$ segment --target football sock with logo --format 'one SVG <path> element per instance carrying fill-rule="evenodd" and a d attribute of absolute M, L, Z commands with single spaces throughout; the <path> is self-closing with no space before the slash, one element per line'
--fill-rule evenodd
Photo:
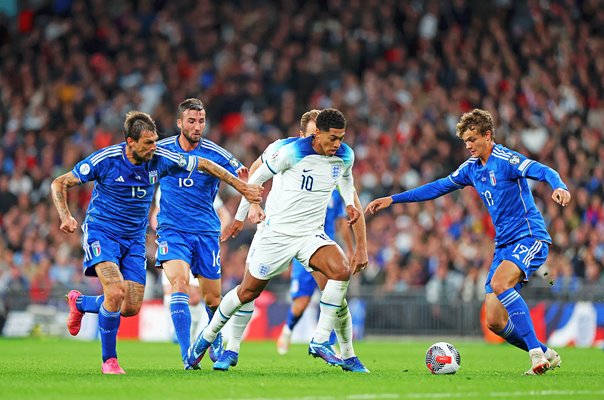
<path fill-rule="evenodd" d="M 346 299 L 344 299 L 341 307 L 337 312 L 337 318 L 334 329 L 338 339 L 340 349 L 341 357 L 345 359 L 356 356 L 355 355 L 353 344 L 353 334 L 352 319 Z"/>
<path fill-rule="evenodd" d="M 509 343 L 523 350 L 528 352 L 528 347 L 524 340 L 520 335 L 514 325 L 511 319 L 509 319 L 503 331 L 499 332 L 498 335 L 505 339 Z M 548 347 L 540 342 L 540 346 L 543 351 L 547 351 Z"/>
<path fill-rule="evenodd" d="M 513 288 L 510 288 L 497 296 L 507 311 L 510 319 L 515 327 L 517 334 L 525 343 L 529 350 L 536 349 L 541 349 L 541 345 L 536 336 L 532 322 L 530 317 L 530 313 L 527 304 L 517 291 Z"/>
<path fill-rule="evenodd" d="M 243 304 L 239 310 L 235 312 L 231 318 L 230 333 L 226 346 L 226 350 L 227 350 L 239 353 L 243 334 L 252 317 L 254 309 L 254 301 Z"/>
<path fill-rule="evenodd" d="M 170 312 L 177 340 L 179 344 L 181 352 L 181 357 L 185 359 L 190 343 L 191 317 L 189 307 L 189 295 L 182 292 L 176 292 L 171 295 L 170 306 Z"/>
<path fill-rule="evenodd" d="M 98 314 L 101 306 L 104 300 L 104 295 L 95 296 L 81 295 L 76 300 L 76 306 L 79 311 L 87 313 L 94 313 Z"/>
<path fill-rule="evenodd" d="M 107 361 L 108 359 L 117 357 L 116 344 L 118 330 L 120 323 L 120 311 L 111 312 L 107 311 L 103 305 L 102 305 L 100 309 L 98 320 L 102 351 L 102 356 L 103 362 Z"/>
<path fill-rule="evenodd" d="M 320 314 L 313 340 L 316 343 L 322 343 L 328 341 L 337 319 L 337 312 L 340 310 L 346 295 L 346 293 L 349 281 L 338 281 L 329 279 L 323 291 L 320 302 Z"/>

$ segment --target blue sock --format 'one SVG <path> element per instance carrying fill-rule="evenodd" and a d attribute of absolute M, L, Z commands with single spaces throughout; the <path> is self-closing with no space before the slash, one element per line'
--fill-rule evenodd
<path fill-rule="evenodd" d="M 76 300 L 76 306 L 79 311 L 87 313 L 94 313 L 98 314 L 100 310 L 102 304 L 104 300 L 104 295 L 97 296 L 93 296 L 81 295 Z"/>
<path fill-rule="evenodd" d="M 528 348 L 524 340 L 518 333 L 511 319 L 509 319 L 503 331 L 499 332 L 498 335 L 505 339 L 509 343 L 525 351 L 528 351 Z M 545 352 L 548 347 L 542 343 L 540 343 L 541 349 Z"/>
<path fill-rule="evenodd" d="M 206 305 L 206 307 L 205 307 L 208 317 L 209 321 L 211 321 L 217 308 L 218 307 L 212 308 Z"/>
<path fill-rule="evenodd" d="M 120 323 L 120 311 L 112 312 L 107 311 L 103 306 L 101 306 L 98 319 L 102 350 L 102 356 L 103 362 L 107 361 L 108 359 L 117 357 L 116 346 L 117 334 Z"/>
<path fill-rule="evenodd" d="M 188 349 L 191 343 L 190 340 L 191 316 L 189 306 L 189 295 L 181 292 L 171 294 L 170 308 L 171 316 L 174 326 L 176 335 L 181 351 L 181 355 L 183 359 L 186 357 Z"/>
<path fill-rule="evenodd" d="M 514 325 L 518 338 L 522 338 L 529 350 L 541 348 L 541 344 L 537 339 L 531 319 L 528 307 L 524 300 L 514 288 L 510 288 L 497 296 L 507 311 L 510 319 Z"/>
<path fill-rule="evenodd" d="M 302 315 L 298 316 L 295 316 L 290 308 L 288 312 L 288 314 L 286 322 L 290 330 L 293 330 L 296 324 L 297 324 L 300 319 Z"/>

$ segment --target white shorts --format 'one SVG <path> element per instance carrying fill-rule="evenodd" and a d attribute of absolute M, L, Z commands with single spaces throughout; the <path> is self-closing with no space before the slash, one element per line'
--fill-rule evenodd
<path fill-rule="evenodd" d="M 327 245 L 336 245 L 338 244 L 329 238 L 322 229 L 317 230 L 306 236 L 296 237 L 277 233 L 271 230 L 270 226 L 266 226 L 259 241 L 253 250 L 251 247 L 249 255 L 250 259 L 249 271 L 252 276 L 258 279 L 264 280 L 268 280 L 285 271 L 290 265 L 293 258 L 296 258 L 304 267 L 309 272 L 313 271 L 309 264 L 310 259 L 315 252 L 320 248 Z"/>
<path fill-rule="evenodd" d="M 262 236 L 262 233 L 266 225 L 266 221 L 265 220 L 257 224 L 257 229 L 250 244 L 248 252 L 245 263 L 248 265 L 251 263 L 251 256 L 254 252 L 254 250 L 257 246 Z"/>

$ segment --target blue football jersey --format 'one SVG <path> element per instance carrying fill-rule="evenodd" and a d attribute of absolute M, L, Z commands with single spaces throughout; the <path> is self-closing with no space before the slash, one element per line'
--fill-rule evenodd
<path fill-rule="evenodd" d="M 336 221 L 340 218 L 344 218 L 347 216 L 346 214 L 343 200 L 338 190 L 333 190 L 332 195 L 327 207 L 324 229 L 325 233 L 332 239 L 335 240 L 336 226 Z"/>
<path fill-rule="evenodd" d="M 110 146 L 95 152 L 80 162 L 73 168 L 72 173 L 79 179 L 81 184 L 91 181 L 95 182 L 84 224 L 94 224 L 97 228 L 118 234 L 124 237 L 136 237 L 145 233 L 148 222 L 148 212 L 153 197 L 154 187 L 161 177 L 169 173 L 182 170 L 194 170 L 197 165 L 197 158 L 186 155 L 177 154 L 158 148 L 151 160 L 140 165 L 134 165 L 127 159 L 125 151 L 127 143 L 123 142 L 116 145 Z"/>
<path fill-rule="evenodd" d="M 218 190 L 220 179 L 199 170 L 190 172 L 182 171 L 163 176 L 160 180 L 161 193 L 160 204 L 160 211 L 158 215 L 158 231 L 168 228 L 182 231 L 197 233 L 219 233 L 221 229 L 220 221 L 213 206 Z M 237 159 L 226 150 L 209 140 L 203 139 L 195 149 L 185 154 L 198 156 L 208 159 L 223 167 L 237 177 L 236 171 L 244 166 Z M 185 153 L 178 141 L 178 135 L 158 141 L 158 146 L 177 153 Z"/>
<path fill-rule="evenodd" d="M 537 207 L 525 176 L 529 167 L 534 161 L 497 143 L 494 148 L 484 167 L 478 158 L 470 158 L 449 176 L 452 182 L 461 186 L 473 186 L 480 195 L 481 200 L 486 206 L 496 228 L 495 245 L 503 245 L 527 236 L 546 241 L 551 243 L 551 238 L 546 229 L 543 218 Z"/>
<path fill-rule="evenodd" d="M 416 188 L 392 196 L 393 203 L 423 201 L 433 199 L 466 186 L 472 186 L 477 190 L 491 217 L 496 230 L 495 245 L 499 246 L 508 244 L 528 236 L 551 243 L 551 238 L 547 232 L 543 218 L 536 206 L 532 194 L 528 185 L 527 178 L 548 182 L 553 189 L 561 188 L 568 189 L 557 172 L 546 166 L 528 158 L 501 145 L 496 144 L 484 167 L 478 158 L 470 158 L 449 176 Z"/>

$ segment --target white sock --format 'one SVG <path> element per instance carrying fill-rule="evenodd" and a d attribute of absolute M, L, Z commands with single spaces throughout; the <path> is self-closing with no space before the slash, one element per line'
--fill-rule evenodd
<path fill-rule="evenodd" d="M 231 318 L 230 333 L 227 343 L 226 349 L 237 353 L 240 351 L 240 346 L 244 332 L 252 317 L 254 309 L 254 301 L 241 305 L 237 312 L 235 312 Z"/>
<path fill-rule="evenodd" d="M 237 286 L 226 294 L 223 298 L 212 319 L 204 330 L 203 335 L 204 339 L 212 343 L 215 340 L 218 333 L 230 319 L 232 315 L 240 309 L 243 304 L 240 301 L 237 295 L 237 290 L 239 286 Z"/>
<path fill-rule="evenodd" d="M 328 280 L 324 290 L 323 290 L 320 303 L 320 314 L 319 319 L 313 340 L 316 343 L 322 343 L 328 340 L 332 330 L 333 330 L 337 319 L 337 312 L 341 307 L 345 298 L 349 281 L 342 281 Z"/>
<path fill-rule="evenodd" d="M 353 345 L 353 331 L 352 320 L 347 301 L 344 299 L 341 307 L 337 312 L 337 319 L 334 328 L 338 340 L 342 359 L 347 359 L 355 356 Z"/>
<path fill-rule="evenodd" d="M 191 337 L 194 338 L 198 336 L 201 331 L 207 324 L 207 318 L 202 318 L 205 313 L 205 309 L 204 304 L 201 302 L 196 305 L 189 305 L 191 316 Z"/>

